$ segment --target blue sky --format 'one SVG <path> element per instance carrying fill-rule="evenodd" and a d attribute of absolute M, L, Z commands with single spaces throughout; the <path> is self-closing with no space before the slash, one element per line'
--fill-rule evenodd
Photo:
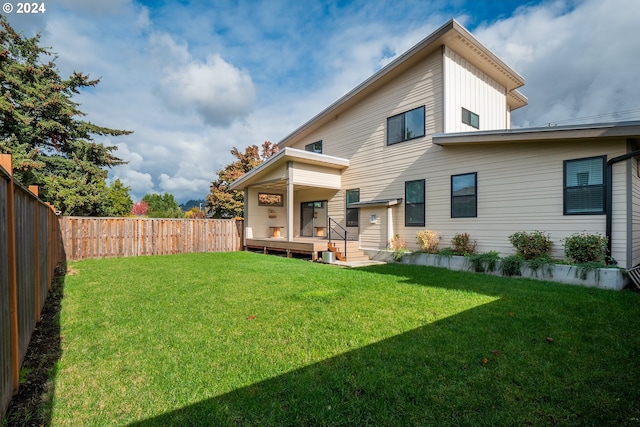
<path fill-rule="evenodd" d="M 101 125 L 135 131 L 131 136 L 95 140 L 119 147 L 117 154 L 130 163 L 110 170 L 110 180 L 118 178 L 131 188 L 135 200 L 150 192 L 172 192 L 180 202 L 205 197 L 217 171 L 233 160 L 229 150 L 269 141 L 276 142 L 453 17 L 527 80 L 521 91 L 529 98 L 529 105 L 513 113 L 513 127 L 640 119 L 640 86 L 637 75 L 640 65 L 640 39 L 635 36 L 640 8 L 638 0 L 578 0 L 522 1 L 481 0 L 329 1 L 280 0 L 254 1 L 48 0 L 45 13 L 25 15 L 8 14 L 9 22 L 28 36 L 40 31 L 43 45 L 52 46 L 60 72 L 67 77 L 74 69 L 102 79 L 101 84 L 75 97 L 90 121 Z"/>

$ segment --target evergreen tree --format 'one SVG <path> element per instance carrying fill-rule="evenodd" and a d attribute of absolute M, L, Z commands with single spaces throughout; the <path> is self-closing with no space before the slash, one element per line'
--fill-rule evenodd
<path fill-rule="evenodd" d="M 130 194 L 130 187 L 125 186 L 118 178 L 108 187 L 107 203 L 111 216 L 126 216 L 130 214 L 133 206 L 133 201 Z"/>
<path fill-rule="evenodd" d="M 147 214 L 148 217 L 153 218 L 182 218 L 184 215 L 173 195 L 166 192 L 163 194 L 147 194 L 141 199 L 148 204 L 149 208 Z"/>
<path fill-rule="evenodd" d="M 102 145 L 93 141 L 92 136 L 114 136 L 130 134 L 130 131 L 110 129 L 80 119 L 84 114 L 72 97 L 84 88 L 96 86 L 100 80 L 92 80 L 86 75 L 75 71 L 67 80 L 62 78 L 53 60 L 44 63 L 45 58 L 52 57 L 52 52 L 39 46 L 40 36 L 25 37 L 17 33 L 8 23 L 4 16 L 0 16 L 0 153 L 12 154 L 15 179 L 24 185 L 39 185 L 41 198 L 51 203 L 65 215 L 79 215 L 102 216 L 110 214 L 108 203 L 109 190 L 106 184 L 107 168 L 126 163 L 112 154 L 118 147 Z"/>

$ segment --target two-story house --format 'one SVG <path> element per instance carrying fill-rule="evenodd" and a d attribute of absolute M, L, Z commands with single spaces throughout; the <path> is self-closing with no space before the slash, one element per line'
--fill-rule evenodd
<path fill-rule="evenodd" d="M 581 231 L 609 236 L 612 256 L 625 268 L 640 263 L 640 172 L 634 152 L 640 148 L 640 122 L 563 127 L 511 129 L 511 111 L 526 106 L 527 99 L 518 91 L 525 79 L 479 42 L 462 26 L 453 19 L 277 143 L 281 151 L 235 182 L 231 188 L 245 191 L 245 245 L 249 247 L 308 253 L 314 257 L 326 250 L 328 234 L 335 244 L 345 235 L 355 248 L 386 248 L 396 234 L 415 248 L 415 233 L 428 228 L 442 235 L 441 246 L 448 246 L 453 234 L 467 232 L 478 244 L 478 251 L 498 250 L 503 256 L 515 252 L 507 237 L 515 232 L 539 230 L 549 233 L 554 243 L 554 257 L 563 257 L 562 239 Z"/>

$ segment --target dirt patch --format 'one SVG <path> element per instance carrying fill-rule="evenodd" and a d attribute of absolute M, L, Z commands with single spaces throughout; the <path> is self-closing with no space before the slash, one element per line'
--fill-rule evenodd
<path fill-rule="evenodd" d="M 26 353 L 20 373 L 20 379 L 19 392 L 12 399 L 2 424 L 4 426 L 38 426 L 49 425 L 51 412 L 51 402 L 54 392 L 54 369 L 62 353 L 61 344 L 59 316 L 63 294 L 64 275 L 62 270 L 57 272 L 53 285 L 42 311 L 40 321 L 36 326 Z"/>

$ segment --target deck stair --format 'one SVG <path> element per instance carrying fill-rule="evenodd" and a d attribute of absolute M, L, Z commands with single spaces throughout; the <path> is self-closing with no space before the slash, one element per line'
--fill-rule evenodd
<path fill-rule="evenodd" d="M 345 250 L 345 242 L 336 241 L 338 242 L 328 242 L 328 250 L 335 253 L 337 260 L 342 261 L 365 261 L 370 259 L 364 252 L 359 249 L 359 241 L 346 241 L 346 253 Z"/>

